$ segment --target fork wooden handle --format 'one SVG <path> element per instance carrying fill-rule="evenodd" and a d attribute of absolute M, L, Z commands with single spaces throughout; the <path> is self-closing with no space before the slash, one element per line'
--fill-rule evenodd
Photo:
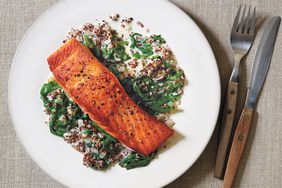
<path fill-rule="evenodd" d="M 224 175 L 224 171 L 227 161 L 227 156 L 229 149 L 230 139 L 233 125 L 234 115 L 236 107 L 238 91 L 238 83 L 230 82 L 229 83 L 227 93 L 227 97 L 226 97 L 223 111 L 222 115 L 221 124 L 220 138 L 218 150 L 216 160 L 214 175 L 216 177 L 222 179 Z"/>
<path fill-rule="evenodd" d="M 238 167 L 247 138 L 249 131 L 251 123 L 253 110 L 245 107 L 243 110 L 238 123 L 235 133 L 230 152 L 225 174 L 224 179 L 224 183 L 223 187 L 226 188 L 231 188 Z"/>

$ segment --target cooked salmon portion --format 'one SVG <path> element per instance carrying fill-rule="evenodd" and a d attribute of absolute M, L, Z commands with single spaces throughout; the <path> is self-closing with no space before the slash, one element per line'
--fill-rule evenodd
<path fill-rule="evenodd" d="M 116 77 L 102 64 L 94 57 L 90 50 L 75 39 L 71 39 L 57 50 L 48 58 L 48 62 L 50 69 L 54 75 L 55 79 L 65 91 L 95 123 L 103 129 L 109 134 L 121 142 L 128 147 L 146 156 L 153 152 L 169 137 L 173 134 L 173 130 L 160 121 L 143 110 L 130 98 Z"/>

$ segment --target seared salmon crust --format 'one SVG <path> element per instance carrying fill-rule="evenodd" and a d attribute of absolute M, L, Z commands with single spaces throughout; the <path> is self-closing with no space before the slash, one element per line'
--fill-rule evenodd
<path fill-rule="evenodd" d="M 88 114 L 91 119 L 99 126 L 112 136 L 128 147 L 146 156 L 153 152 L 169 137 L 173 135 L 173 130 L 163 123 L 140 108 L 128 95 L 114 74 L 109 71 L 105 66 L 96 59 L 88 48 L 75 39 L 73 38 L 62 46 L 49 57 L 48 60 L 49 67 L 53 74 L 56 80 L 74 102 L 78 104 L 83 111 Z"/>

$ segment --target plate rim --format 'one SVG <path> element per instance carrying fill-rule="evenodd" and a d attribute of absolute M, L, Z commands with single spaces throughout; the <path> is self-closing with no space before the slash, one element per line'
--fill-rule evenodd
<path fill-rule="evenodd" d="M 199 150 L 200 151 L 197 157 L 194 158 L 191 162 L 186 164 L 185 170 L 176 174 L 170 178 L 161 186 L 165 186 L 172 182 L 181 176 L 192 167 L 202 154 L 209 142 L 215 130 L 220 109 L 221 99 L 221 83 L 219 71 L 216 58 L 212 48 L 209 42 L 204 33 L 199 26 L 191 17 L 191 16 L 182 9 L 172 2 L 167 0 L 166 1 L 160 0 L 156 0 L 162 3 L 167 3 L 175 9 L 176 9 L 181 13 L 183 17 L 194 25 L 194 29 L 196 29 L 202 40 L 201 42 L 205 43 L 205 45 L 209 51 L 209 55 L 212 57 L 211 62 L 213 62 L 213 66 L 215 67 L 216 73 L 216 82 L 218 87 L 217 90 L 218 95 L 217 104 L 216 116 L 214 118 L 213 126 L 209 135 L 206 141 Z M 26 39 L 30 34 L 35 25 L 50 11 L 56 7 L 60 4 L 69 0 L 60 0 L 46 9 L 42 14 L 38 16 L 35 20 L 28 28 L 25 32 L 18 46 L 15 51 L 10 68 L 8 82 L 8 109 L 11 119 L 13 127 L 16 133 L 16 135 L 20 143 L 23 147 L 28 155 L 37 166 L 39 166 L 42 171 L 51 177 L 62 185 L 69 186 L 61 179 L 45 170 L 45 169 L 33 156 L 27 148 L 22 139 L 17 128 L 16 130 L 14 119 L 16 118 L 12 112 L 11 99 L 11 80 L 13 72 L 15 66 L 15 62 L 19 52 L 23 44 Z"/>

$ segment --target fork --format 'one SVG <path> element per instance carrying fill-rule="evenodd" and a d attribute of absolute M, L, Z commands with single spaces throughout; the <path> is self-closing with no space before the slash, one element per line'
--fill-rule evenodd
<path fill-rule="evenodd" d="M 216 177 L 222 179 L 224 175 L 225 167 L 227 162 L 230 145 L 231 135 L 233 128 L 233 123 L 236 107 L 238 90 L 239 78 L 240 63 L 242 59 L 248 52 L 252 45 L 254 38 L 255 32 L 256 12 L 256 8 L 254 7 L 243 5 L 241 4 L 238 10 L 232 27 L 230 40 L 231 46 L 235 60 L 234 65 L 228 86 L 226 98 L 222 115 L 221 124 L 221 129 L 219 145 L 216 160 L 214 175 Z"/>

